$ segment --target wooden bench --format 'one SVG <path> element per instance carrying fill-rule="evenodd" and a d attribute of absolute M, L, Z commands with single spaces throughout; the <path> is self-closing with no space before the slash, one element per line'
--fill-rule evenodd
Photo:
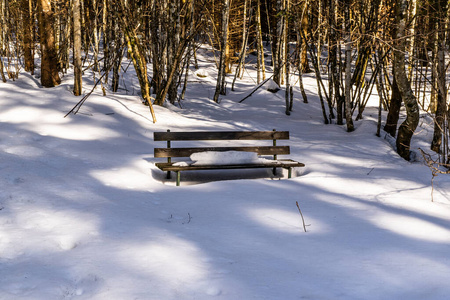
<path fill-rule="evenodd" d="M 154 141 L 167 141 L 167 147 L 163 148 L 154 148 L 154 158 L 167 158 L 167 162 L 162 162 L 154 164 L 161 170 L 167 172 L 167 178 L 170 179 L 170 172 L 176 172 L 176 185 L 180 186 L 180 175 L 181 171 L 203 170 L 226 169 L 273 168 L 274 175 L 277 168 L 283 168 L 288 170 L 288 178 L 292 177 L 292 168 L 297 167 L 305 167 L 303 163 L 297 162 L 290 159 L 278 159 L 278 155 L 286 155 L 290 154 L 290 147 L 285 145 L 281 146 L 277 145 L 277 140 L 289 140 L 289 131 L 231 131 L 199 132 L 168 132 L 154 132 Z M 270 155 L 273 160 L 267 160 L 262 162 L 254 163 L 218 164 L 196 165 L 191 165 L 173 162 L 172 158 L 179 157 L 177 158 L 188 157 L 194 153 L 204 152 L 207 151 L 237 151 L 254 152 L 265 157 Z M 248 145 L 248 142 L 241 142 L 237 145 L 235 141 L 265 141 L 271 141 L 270 145 Z M 189 142 L 190 146 L 195 143 L 196 147 L 173 147 L 172 142 L 181 142 L 179 141 Z M 217 146 L 211 146 L 210 141 L 223 141 Z M 202 146 L 198 145 L 199 141 L 207 141 L 207 144 Z M 247 145 L 242 144 L 247 143 Z"/>

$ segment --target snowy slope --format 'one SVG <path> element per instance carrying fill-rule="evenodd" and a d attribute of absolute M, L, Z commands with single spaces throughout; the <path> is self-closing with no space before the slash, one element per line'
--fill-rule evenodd
<path fill-rule="evenodd" d="M 64 116 L 81 98 L 70 95 L 72 77 L 67 75 L 59 87 L 48 89 L 39 88 L 38 79 L 23 73 L 17 81 L 0 85 L 0 299 L 201 299 L 434 299 L 447 299 L 450 292 L 450 177 L 441 175 L 435 179 L 434 202 L 431 202 L 430 170 L 419 161 L 411 163 L 399 158 L 386 139 L 376 137 L 375 108 L 368 108 L 364 120 L 356 122 L 357 131 L 347 134 L 343 126 L 323 125 L 313 78 L 305 77 L 310 103 L 306 105 L 297 98 L 291 116 L 285 116 L 283 90 L 274 95 L 262 88 L 244 102 L 237 103 L 255 87 L 250 77 L 238 83 L 235 92 L 229 92 L 218 105 L 210 100 L 214 92 L 214 69 L 208 65 L 202 65 L 209 77 L 193 78 L 181 109 L 173 106 L 155 107 L 158 123 L 152 124 L 148 108 L 141 104 L 131 74 L 123 74 L 129 92 L 102 97 L 100 88 L 88 99 L 77 115 Z M 265 170 L 195 172 L 182 174 L 182 186 L 178 187 L 154 166 L 153 148 L 162 145 L 152 141 L 153 131 L 210 130 L 273 130 L 290 130 L 291 158 L 306 164 L 306 168 L 297 170 L 295 179 L 272 178 L 270 172 Z M 425 127 L 415 138 L 413 147 L 427 148 L 431 131 Z M 87 72 L 84 83 L 87 92 L 92 86 L 92 76 Z M 302 210 L 307 226 L 304 232 L 296 201 Z"/>

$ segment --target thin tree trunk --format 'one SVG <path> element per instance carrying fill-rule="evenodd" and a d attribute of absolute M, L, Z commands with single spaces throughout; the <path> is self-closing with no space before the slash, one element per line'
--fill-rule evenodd
<path fill-rule="evenodd" d="M 181 29 L 180 22 L 178 2 L 174 1 L 168 1 L 169 11 L 168 18 L 169 16 L 168 32 L 168 36 L 167 43 L 168 41 L 167 54 L 167 66 L 168 68 L 167 73 L 171 73 L 172 69 L 170 68 L 175 68 L 173 75 L 175 78 L 171 81 L 168 92 L 168 99 L 171 104 L 174 104 L 177 99 L 177 86 L 178 80 L 175 79 L 179 77 L 179 68 L 178 64 L 174 64 L 175 57 L 178 46 L 179 48 L 180 30 Z"/>
<path fill-rule="evenodd" d="M 225 79 L 226 72 L 225 67 L 226 61 L 226 50 L 228 42 L 228 27 L 230 4 L 230 0 L 223 0 L 222 5 L 222 34 L 220 44 L 220 56 L 218 73 L 215 93 L 213 98 L 216 103 L 220 102 L 219 101 L 219 94 L 224 95 L 226 94 Z"/>
<path fill-rule="evenodd" d="M 300 14 L 297 15 L 297 19 L 295 21 L 296 25 L 297 41 L 297 60 L 298 58 L 297 64 L 299 75 L 298 74 L 299 83 L 299 87 L 302 95 L 303 101 L 304 103 L 308 103 L 308 101 L 306 93 L 304 89 L 303 78 L 303 74 L 302 57 L 303 49 L 307 50 L 306 49 L 306 45 L 303 39 L 304 33 L 302 35 L 301 31 L 305 29 L 302 28 L 302 21 L 300 20 L 303 20 L 307 10 L 307 8 L 306 3 L 301 9 Z"/>
<path fill-rule="evenodd" d="M 65 22 L 64 31 L 64 38 L 65 44 L 62 50 L 63 52 L 61 60 L 62 60 L 62 68 L 65 73 L 66 73 L 70 66 L 70 50 L 71 42 L 72 34 L 71 36 L 72 26 L 71 22 L 72 10 L 72 1 L 70 0 L 65 3 L 65 9 L 67 10 L 67 14 Z"/>
<path fill-rule="evenodd" d="M 441 153 L 442 135 L 444 131 L 444 125 L 446 110 L 447 95 L 446 84 L 445 48 L 445 31 L 446 21 L 445 19 L 447 7 L 447 1 L 440 0 L 436 0 L 435 3 L 437 19 L 436 26 L 436 45 L 435 45 L 437 57 L 437 62 L 432 64 L 436 66 L 436 75 L 437 83 L 436 81 L 437 91 L 437 104 L 435 116 L 434 130 L 433 139 L 431 145 L 431 149 L 437 153 Z"/>
<path fill-rule="evenodd" d="M 283 46 L 284 28 L 284 19 L 283 15 L 284 5 L 284 0 L 276 0 L 276 36 L 274 36 L 273 52 L 273 56 L 272 60 L 273 64 L 273 74 L 274 72 L 273 78 L 274 82 L 280 86 L 283 80 L 282 65 L 282 59 L 283 55 L 282 50 Z"/>
<path fill-rule="evenodd" d="M 288 18 L 284 18 L 285 24 L 284 23 L 284 28 L 285 28 L 283 36 L 284 46 L 284 53 L 283 57 L 284 57 L 285 80 L 285 89 L 286 87 L 285 96 L 286 107 L 285 111 L 286 115 L 290 115 L 291 107 L 291 103 L 290 99 L 291 93 L 290 80 L 289 71 L 290 73 L 289 48 L 288 28 L 289 28 Z M 285 9 L 286 9 L 285 13 L 289 15 L 289 11 L 290 5 L 289 0 L 285 0 Z"/>
<path fill-rule="evenodd" d="M 0 73 L 2 80 L 4 83 L 7 82 L 6 75 L 5 77 L 4 71 L 4 67 L 3 60 L 0 54 Z"/>
<path fill-rule="evenodd" d="M 300 21 L 301 19 L 301 26 L 299 29 L 299 33 L 302 38 L 301 48 L 300 61 L 300 66 L 302 73 L 310 73 L 311 71 L 308 61 L 308 57 L 307 52 L 308 54 L 307 44 L 308 30 L 309 26 L 308 17 L 309 4 L 309 0 L 305 0 L 302 15 Z"/>
<path fill-rule="evenodd" d="M 351 106 L 352 100 L 352 76 L 351 72 L 352 52 L 351 27 L 350 29 L 350 8 L 351 0 L 345 0 L 344 15 L 345 13 L 345 25 L 346 37 L 345 56 L 346 65 L 345 78 L 345 114 L 347 129 L 348 133 L 354 131 L 354 127 L 352 117 L 352 110 Z"/>
<path fill-rule="evenodd" d="M 261 80 L 265 80 L 266 77 L 265 72 L 265 66 L 264 49 L 262 32 L 261 21 L 261 10 L 260 8 L 261 4 L 261 0 L 257 0 L 256 24 L 256 35 L 258 62 L 257 60 L 258 65 L 257 70 L 258 73 L 257 80 L 258 85 Z"/>
<path fill-rule="evenodd" d="M 235 82 L 238 76 L 244 68 L 246 56 L 246 51 L 248 40 L 250 27 L 246 27 L 247 14 L 245 9 L 244 13 L 243 30 L 243 39 L 240 52 L 238 63 L 235 72 L 234 78 L 233 78 L 231 90 L 234 91 Z M 260 79 L 260 70 L 259 72 L 260 66 L 259 67 L 260 62 L 259 53 L 260 49 L 258 47 L 257 68 L 257 83 L 259 83 Z M 250 10 L 250 14 L 248 18 L 250 20 L 251 20 L 252 14 L 252 10 Z M 246 9 L 247 4 L 247 0 L 245 0 L 244 6 Z M 243 71 L 242 74 L 243 76 Z"/>
<path fill-rule="evenodd" d="M 330 72 L 329 70 L 330 81 L 329 85 L 330 89 L 330 93 L 329 95 L 330 99 L 333 99 L 333 94 L 335 101 L 331 100 L 336 103 L 337 113 L 337 125 L 343 125 L 343 109 L 344 99 L 341 94 L 341 81 L 339 69 L 338 55 L 338 38 L 336 28 L 336 11 L 335 0 L 329 0 L 329 14 L 328 18 L 329 22 L 329 64 Z"/>
<path fill-rule="evenodd" d="M 81 49 L 81 37 L 80 4 L 80 0 L 73 0 L 73 29 L 74 41 L 73 45 L 74 65 L 74 87 L 73 92 L 75 96 L 81 95 L 82 91 L 82 72 Z"/>
<path fill-rule="evenodd" d="M 110 3 L 106 0 L 103 0 L 102 4 L 102 23 L 103 33 L 102 38 L 103 38 L 102 42 L 103 46 L 103 70 L 105 71 L 109 69 L 109 40 L 108 38 L 110 35 L 108 28 L 108 3 Z M 107 83 L 108 81 L 108 74 L 106 74 L 105 77 L 104 82 Z"/>
<path fill-rule="evenodd" d="M 94 14 L 92 27 L 93 27 L 93 51 L 94 61 L 93 70 L 97 72 L 98 71 L 99 71 L 98 57 L 99 49 L 99 38 L 98 13 L 99 8 L 98 5 L 97 0 L 92 0 L 92 5 Z"/>

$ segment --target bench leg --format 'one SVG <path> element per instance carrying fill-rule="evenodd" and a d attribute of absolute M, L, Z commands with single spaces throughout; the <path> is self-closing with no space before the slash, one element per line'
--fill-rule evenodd
<path fill-rule="evenodd" d="M 180 186 L 180 174 L 181 172 L 180 171 L 176 171 L 177 176 L 176 181 L 176 186 Z"/>
<path fill-rule="evenodd" d="M 288 178 L 291 178 L 292 174 L 292 168 L 288 168 Z"/>
<path fill-rule="evenodd" d="M 171 173 L 169 170 L 167 173 L 167 179 L 171 179 Z"/>
<path fill-rule="evenodd" d="M 276 176 L 276 168 L 274 167 L 272 171 L 274 176 Z"/>

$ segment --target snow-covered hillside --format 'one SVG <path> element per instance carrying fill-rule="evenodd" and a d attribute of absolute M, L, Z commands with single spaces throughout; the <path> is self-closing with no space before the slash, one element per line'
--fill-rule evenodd
<path fill-rule="evenodd" d="M 128 93 L 102 95 L 99 87 L 76 115 L 63 116 L 81 99 L 70 94 L 73 77 L 67 74 L 58 88 L 46 89 L 39 87 L 39 79 L 23 72 L 16 82 L 0 83 L 0 299 L 10 300 L 87 299 L 105 300 L 118 299 L 174 300 L 187 299 L 256 299 L 283 300 L 306 299 L 384 299 L 433 300 L 448 299 L 450 292 L 450 176 L 440 175 L 435 179 L 434 202 L 431 202 L 431 171 L 419 160 L 411 163 L 399 158 L 386 139 L 376 137 L 376 108 L 367 108 L 364 120 L 355 122 L 356 131 L 348 134 L 342 126 L 323 124 L 314 79 L 308 75 L 304 78 L 310 103 L 302 103 L 298 89 L 292 115 L 285 116 L 283 91 L 273 94 L 261 88 L 244 102 L 238 103 L 256 87 L 250 76 L 236 83 L 236 90 L 223 97 L 219 105 L 211 101 L 215 86 L 214 69 L 206 60 L 199 66 L 208 77 L 192 77 L 182 108 L 173 106 L 155 107 L 158 122 L 153 125 L 148 109 L 139 102 L 137 81 L 129 71 L 121 77 Z M 153 148 L 165 145 L 153 140 L 153 131 L 228 130 L 271 130 L 290 130 L 291 158 L 306 164 L 306 168 L 298 169 L 292 179 L 271 176 L 270 170 L 216 171 L 182 173 L 182 186 L 178 187 L 154 166 Z M 421 129 L 414 138 L 413 148 L 428 149 L 432 131 L 424 116 Z M 93 83 L 92 73 L 85 72 L 84 89 L 89 91 Z M 301 208 L 307 227 L 305 233 L 296 202 Z"/>

